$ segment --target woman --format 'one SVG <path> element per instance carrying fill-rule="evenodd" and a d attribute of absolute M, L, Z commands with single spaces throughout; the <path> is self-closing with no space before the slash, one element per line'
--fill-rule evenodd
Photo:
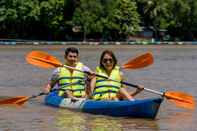
<path fill-rule="evenodd" d="M 117 100 L 120 98 L 125 98 L 129 100 L 134 100 L 132 96 L 126 91 L 125 86 L 120 83 L 123 80 L 123 74 L 120 70 L 120 68 L 121 67 L 117 66 L 117 60 L 113 52 L 109 50 L 105 50 L 101 55 L 100 62 L 100 66 L 96 67 L 96 74 L 108 77 L 109 78 L 116 81 L 120 81 L 120 82 L 116 82 L 100 77 L 94 77 L 91 81 L 91 86 L 92 98 L 96 100 Z M 137 91 L 131 94 L 135 95 L 141 91 L 142 91 L 143 87 L 139 90 L 140 89 L 136 90 Z"/>

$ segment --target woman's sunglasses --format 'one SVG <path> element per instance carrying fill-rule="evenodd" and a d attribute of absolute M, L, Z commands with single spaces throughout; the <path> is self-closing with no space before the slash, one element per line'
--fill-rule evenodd
<path fill-rule="evenodd" d="M 103 63 L 107 63 L 109 60 L 109 63 L 113 63 L 113 59 L 103 59 L 103 61 L 102 59 Z"/>

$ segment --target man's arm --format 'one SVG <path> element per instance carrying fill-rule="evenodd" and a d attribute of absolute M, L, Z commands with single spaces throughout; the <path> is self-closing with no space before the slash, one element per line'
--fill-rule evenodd
<path fill-rule="evenodd" d="M 51 77 L 50 77 L 48 82 L 46 86 L 44 87 L 44 91 L 45 93 L 49 93 L 52 88 L 57 84 L 59 75 L 57 74 L 59 74 L 59 70 L 56 68 L 53 72 Z"/>

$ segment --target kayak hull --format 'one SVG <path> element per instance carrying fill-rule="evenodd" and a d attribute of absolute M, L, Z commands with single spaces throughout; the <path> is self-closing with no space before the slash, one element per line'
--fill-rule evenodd
<path fill-rule="evenodd" d="M 161 104 L 163 99 L 161 98 L 156 98 L 142 99 L 131 101 L 126 100 L 120 101 L 108 101 L 104 100 L 100 101 L 91 100 L 81 99 L 77 101 L 73 101 L 69 98 L 65 98 L 58 96 L 56 92 L 53 92 L 51 93 L 45 97 L 45 104 L 48 105 L 55 107 L 59 107 L 64 108 L 81 111 L 83 112 L 101 115 L 105 115 L 117 117 L 126 117 L 145 118 L 155 118 L 158 112 L 160 105 Z"/>

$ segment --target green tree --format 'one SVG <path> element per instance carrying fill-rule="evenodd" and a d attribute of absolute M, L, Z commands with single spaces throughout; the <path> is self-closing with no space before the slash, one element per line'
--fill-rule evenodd
<path fill-rule="evenodd" d="M 81 32 L 83 32 L 84 35 L 83 36 L 84 41 L 86 41 L 86 37 L 88 34 L 102 32 L 103 30 L 102 18 L 103 12 L 103 8 L 101 4 L 100 0 L 81 0 L 80 3 L 79 7 L 77 7 L 74 13 L 73 17 L 72 22 L 69 22 L 72 24 L 73 28 L 78 27 L 79 27 Z"/>
<path fill-rule="evenodd" d="M 185 40 L 192 40 L 193 34 L 193 32 L 197 32 L 197 1 L 193 0 L 174 0 L 171 5 L 171 7 L 172 17 L 171 17 L 174 21 L 174 22 L 169 28 L 170 31 L 174 33 L 173 34 L 180 37 Z M 174 32 L 175 30 L 176 32 L 176 33 Z"/>
<path fill-rule="evenodd" d="M 0 5 L 0 22 L 2 25 L 0 28 L 2 30 L 9 31 L 14 33 L 18 33 L 19 35 L 23 36 L 27 35 L 28 32 L 27 29 L 32 29 L 28 26 L 32 23 L 39 20 L 39 16 L 40 12 L 39 7 L 39 2 L 36 0 L 33 1 L 29 0 L 1 0 Z"/>
<path fill-rule="evenodd" d="M 80 6 L 76 8 L 71 24 L 75 27 L 80 27 L 82 32 L 84 33 L 84 40 L 86 39 L 86 35 L 88 34 L 97 33 L 102 33 L 103 35 L 107 35 L 109 36 L 115 34 L 116 34 L 115 37 L 123 36 L 127 36 L 129 34 L 133 34 L 137 31 L 139 30 L 139 24 L 140 20 L 139 19 L 139 15 L 137 12 L 136 4 L 134 1 L 128 0 L 110 0 L 106 1 L 102 0 L 93 0 L 95 1 L 89 0 L 81 0 L 81 2 Z"/>
<path fill-rule="evenodd" d="M 64 12 L 65 1 L 63 0 L 49 0 L 45 1 L 42 1 L 40 4 L 40 10 L 41 14 L 40 15 L 40 20 L 42 21 L 40 21 L 43 25 L 44 26 L 47 28 L 50 33 L 49 35 L 52 34 L 54 35 L 54 39 L 56 39 L 57 36 L 60 35 L 61 31 L 64 30 L 65 23 Z"/>
<path fill-rule="evenodd" d="M 172 22 L 170 18 L 171 14 L 169 7 L 171 0 L 165 0 L 167 1 L 159 0 L 137 0 L 138 2 L 138 6 L 139 4 L 142 9 L 141 16 L 143 17 L 144 21 L 144 25 L 149 27 L 153 26 L 155 32 L 155 36 L 156 38 L 158 37 L 158 33 L 159 29 L 166 29 L 169 25 L 170 27 L 171 22 Z"/>
<path fill-rule="evenodd" d="M 135 32 L 139 31 L 140 27 L 139 26 L 140 21 L 138 12 L 137 11 L 136 3 L 134 1 L 130 0 L 112 0 L 106 4 L 106 13 L 107 15 L 104 22 L 106 30 L 111 30 L 116 33 L 117 37 L 121 36 L 125 37 L 128 35 L 135 34 Z"/>

